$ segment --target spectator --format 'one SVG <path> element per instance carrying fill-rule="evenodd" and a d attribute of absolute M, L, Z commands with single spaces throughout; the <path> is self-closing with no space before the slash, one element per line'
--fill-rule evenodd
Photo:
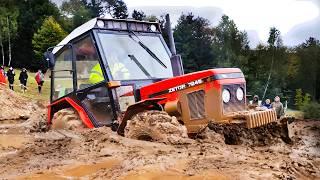
<path fill-rule="evenodd" d="M 20 82 L 21 89 L 24 93 L 26 91 L 27 87 L 26 88 L 28 76 L 27 71 L 25 68 L 23 68 L 20 74 L 19 78 Z"/>
<path fill-rule="evenodd" d="M 0 72 L 2 75 L 6 75 L 5 74 L 4 66 L 2 64 L 0 67 Z"/>
<path fill-rule="evenodd" d="M 12 90 L 14 90 L 14 79 L 15 73 L 12 67 L 10 67 L 6 74 L 7 74 L 8 79 L 9 83 L 9 88 Z"/>
<path fill-rule="evenodd" d="M 38 71 L 35 76 L 35 79 L 38 85 L 38 91 L 40 95 L 41 91 L 44 81 L 44 75 L 41 70 L 38 70 Z"/>
<path fill-rule="evenodd" d="M 270 99 L 266 99 L 262 106 L 263 107 L 267 109 L 271 109 L 272 108 Z"/>
<path fill-rule="evenodd" d="M 280 101 L 280 98 L 281 97 L 277 96 L 274 98 L 274 102 L 271 104 L 272 108 L 276 111 L 277 117 L 278 119 L 283 116 L 284 116 L 284 109 L 283 105 Z"/>
<path fill-rule="evenodd" d="M 259 99 L 258 95 L 254 95 L 252 103 L 252 105 L 259 106 Z"/>
<path fill-rule="evenodd" d="M 4 68 L 3 66 L 0 66 L 0 86 L 1 84 L 4 85 L 6 84 L 6 80 Z"/>

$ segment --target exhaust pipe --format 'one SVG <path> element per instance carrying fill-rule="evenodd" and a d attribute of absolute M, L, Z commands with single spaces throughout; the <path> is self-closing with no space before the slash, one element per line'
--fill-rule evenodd
<path fill-rule="evenodd" d="M 170 57 L 173 70 L 173 76 L 179 76 L 184 74 L 183 66 L 181 56 L 177 54 L 176 50 L 175 45 L 173 34 L 171 26 L 171 23 L 169 14 L 166 14 L 165 19 L 166 17 L 166 23 L 165 27 L 166 27 L 169 39 L 169 47 L 172 54 L 171 59 Z"/>

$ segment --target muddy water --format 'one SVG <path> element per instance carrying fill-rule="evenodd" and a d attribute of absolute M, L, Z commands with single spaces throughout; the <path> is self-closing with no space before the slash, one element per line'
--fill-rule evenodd
<path fill-rule="evenodd" d="M 156 180 L 164 180 L 162 179 L 169 180 L 210 180 L 208 179 L 222 180 L 233 179 L 227 177 L 221 173 L 214 171 L 215 170 L 200 173 L 196 175 L 192 176 L 185 175 L 174 172 L 166 172 L 155 170 L 151 170 L 149 171 L 136 174 L 130 174 L 120 179 L 131 180 L 151 180 L 149 179 Z"/>
<path fill-rule="evenodd" d="M 15 179 L 59 179 L 71 179 L 84 178 L 88 177 L 93 174 L 96 173 L 101 170 L 109 169 L 116 166 L 120 164 L 120 161 L 117 159 L 111 159 L 100 162 L 88 164 L 81 164 L 69 166 L 61 167 L 57 169 L 59 170 L 53 171 L 44 171 L 36 172 L 36 173 L 23 176 L 15 177 Z"/>
<path fill-rule="evenodd" d="M 0 147 L 5 148 L 10 148 L 8 147 L 16 148 L 20 148 L 26 143 L 30 141 L 30 138 L 28 136 L 19 134 L 1 134 L 0 137 Z"/>

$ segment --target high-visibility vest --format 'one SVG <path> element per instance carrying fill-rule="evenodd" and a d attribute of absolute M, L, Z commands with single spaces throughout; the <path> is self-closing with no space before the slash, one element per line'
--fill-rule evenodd
<path fill-rule="evenodd" d="M 97 63 L 91 70 L 90 74 L 89 81 L 91 84 L 95 84 L 100 82 L 104 80 L 104 79 L 101 67 L 99 63 Z"/>

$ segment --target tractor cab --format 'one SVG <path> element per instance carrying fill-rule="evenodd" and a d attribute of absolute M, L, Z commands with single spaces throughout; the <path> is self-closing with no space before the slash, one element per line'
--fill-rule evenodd
<path fill-rule="evenodd" d="M 174 71 L 172 67 L 171 53 L 164 40 L 160 31 L 160 27 L 158 23 L 142 22 L 131 20 L 122 20 L 95 18 L 77 28 L 56 46 L 52 50 L 55 59 L 51 61 L 51 104 L 49 107 L 49 120 L 50 122 L 54 113 L 68 106 L 72 105 L 71 101 L 79 106 L 83 114 L 87 115 L 89 127 L 97 127 L 105 125 L 109 125 L 120 116 L 121 112 L 126 111 L 127 107 L 140 100 L 140 95 L 138 89 L 149 84 L 165 79 L 170 78 L 174 76 Z"/>

